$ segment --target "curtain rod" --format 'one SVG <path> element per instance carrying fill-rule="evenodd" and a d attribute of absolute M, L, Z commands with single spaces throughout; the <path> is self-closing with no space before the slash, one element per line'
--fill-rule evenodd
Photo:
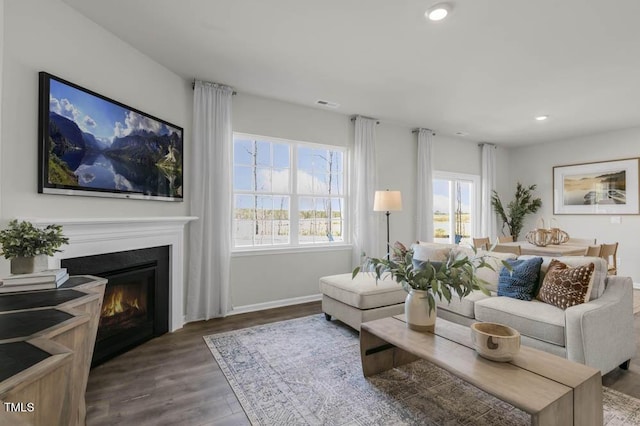
<path fill-rule="evenodd" d="M 484 145 L 488 145 L 493 147 L 496 148 L 496 145 L 492 143 L 485 142 L 481 142 L 477 144 L 478 147 L 482 147 Z"/>
<path fill-rule="evenodd" d="M 223 85 L 218 83 L 210 82 L 204 82 L 210 84 L 220 86 L 225 86 Z M 196 80 L 194 79 L 192 82 L 192 90 L 196 89 L 195 88 L 195 84 Z M 234 89 L 232 92 L 232 95 L 236 95 L 237 93 Z"/>
<path fill-rule="evenodd" d="M 413 129 L 412 132 L 414 134 L 416 134 L 422 129 L 426 130 L 432 133 L 432 136 L 435 136 L 436 134 L 433 130 L 426 128 L 415 128 L 417 129 Z"/>
<path fill-rule="evenodd" d="M 357 116 L 353 116 L 350 118 L 351 122 L 354 122 L 358 116 L 362 118 L 373 120 L 377 123 L 375 124 L 380 124 L 380 121 L 377 119 L 371 117 L 356 115 Z"/>

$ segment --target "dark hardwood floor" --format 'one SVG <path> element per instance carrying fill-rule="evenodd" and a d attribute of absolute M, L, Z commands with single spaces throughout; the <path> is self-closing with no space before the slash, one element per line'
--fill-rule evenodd
<path fill-rule="evenodd" d="M 250 425 L 238 401 L 202 338 L 205 335 L 253 326 L 322 312 L 319 302 L 303 304 L 188 324 L 181 330 L 154 339 L 90 371 L 87 393 L 87 425 Z M 640 398 L 640 356 L 635 356 L 628 371 L 617 370 L 603 377 L 603 384 L 624 393 Z M 640 350 L 640 315 L 635 316 L 636 342 Z"/>

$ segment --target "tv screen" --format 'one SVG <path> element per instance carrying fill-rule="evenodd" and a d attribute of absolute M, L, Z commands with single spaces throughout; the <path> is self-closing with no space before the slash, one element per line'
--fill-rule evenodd
<path fill-rule="evenodd" d="M 174 201 L 183 201 L 183 129 L 175 125 L 98 94 L 45 72 L 40 72 L 39 103 L 39 193 L 97 196 Z"/>

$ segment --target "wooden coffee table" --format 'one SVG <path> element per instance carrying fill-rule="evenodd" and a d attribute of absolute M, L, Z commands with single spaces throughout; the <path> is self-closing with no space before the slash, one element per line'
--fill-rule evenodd
<path fill-rule="evenodd" d="M 435 333 L 412 331 L 406 325 L 403 315 L 363 323 L 361 327 L 360 340 L 362 367 L 365 376 L 370 376 L 419 359 L 424 359 L 488 393 L 530 414 L 532 425 L 603 425 L 601 374 L 599 370 L 541 351 L 524 346 L 513 360 L 505 363 L 490 361 L 478 355 L 472 347 L 469 328 L 437 318 Z"/>

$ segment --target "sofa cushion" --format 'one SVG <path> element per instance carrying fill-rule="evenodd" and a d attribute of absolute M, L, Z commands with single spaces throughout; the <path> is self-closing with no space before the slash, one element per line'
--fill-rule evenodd
<path fill-rule="evenodd" d="M 445 261 L 448 255 L 452 248 L 443 245 L 435 244 L 414 244 L 413 247 L 413 259 L 417 261 L 421 261 L 423 262 L 428 260 L 433 261 Z"/>
<path fill-rule="evenodd" d="M 474 305 L 476 301 L 482 300 L 490 297 L 478 290 L 473 290 L 470 294 L 460 299 L 457 294 L 453 296 L 449 304 L 446 299 L 440 300 L 436 297 L 438 309 L 440 309 L 452 312 L 471 319 L 475 318 L 475 310 Z"/>
<path fill-rule="evenodd" d="M 572 268 L 557 259 L 551 261 L 537 298 L 542 301 L 556 306 L 565 309 L 571 306 L 579 305 L 588 301 L 593 283 L 593 272 L 595 267 L 593 263 Z"/>
<path fill-rule="evenodd" d="M 528 301 L 532 300 L 535 295 L 539 281 L 540 269 L 543 259 L 539 257 L 536 258 L 515 260 L 509 259 L 505 261 L 510 264 L 513 269 L 510 271 L 503 267 L 499 274 L 498 291 L 498 295 Z"/>
<path fill-rule="evenodd" d="M 368 273 L 358 273 L 354 279 L 350 273 L 327 276 L 320 278 L 319 285 L 321 293 L 351 306 L 361 309 L 369 309 L 401 303 L 403 303 L 407 294 L 399 283 L 395 282 L 390 276 L 386 276 L 382 279 L 376 281 L 375 275 Z"/>
<path fill-rule="evenodd" d="M 573 267 L 593 263 L 595 267 L 593 275 L 594 280 L 589 300 L 593 300 L 599 298 L 604 293 L 606 280 L 608 275 L 607 266 L 607 262 L 603 259 L 599 257 L 579 256 L 564 256 L 558 259 L 572 268 Z M 541 285 L 552 258 L 553 257 L 543 257 L 543 262 L 541 266 L 540 283 Z M 522 255 L 517 258 L 520 259 L 526 259 L 536 257 L 531 255 Z"/>
<path fill-rule="evenodd" d="M 565 346 L 565 315 L 562 309 L 536 300 L 524 301 L 507 297 L 498 296 L 480 300 L 475 303 L 475 318 L 480 321 L 494 322 L 504 324 L 516 329 L 523 335 L 563 347 Z"/>
<path fill-rule="evenodd" d="M 514 260 L 518 257 L 512 253 L 504 253 L 478 250 L 475 257 L 484 256 L 486 263 L 490 265 L 493 269 L 487 268 L 483 268 L 477 269 L 476 274 L 478 278 L 487 282 L 489 284 L 484 287 L 493 292 L 498 292 L 498 284 L 500 272 L 504 266 L 502 262 L 510 259 Z M 460 251 L 470 257 L 474 257 L 473 249 L 469 248 L 461 248 Z"/>

